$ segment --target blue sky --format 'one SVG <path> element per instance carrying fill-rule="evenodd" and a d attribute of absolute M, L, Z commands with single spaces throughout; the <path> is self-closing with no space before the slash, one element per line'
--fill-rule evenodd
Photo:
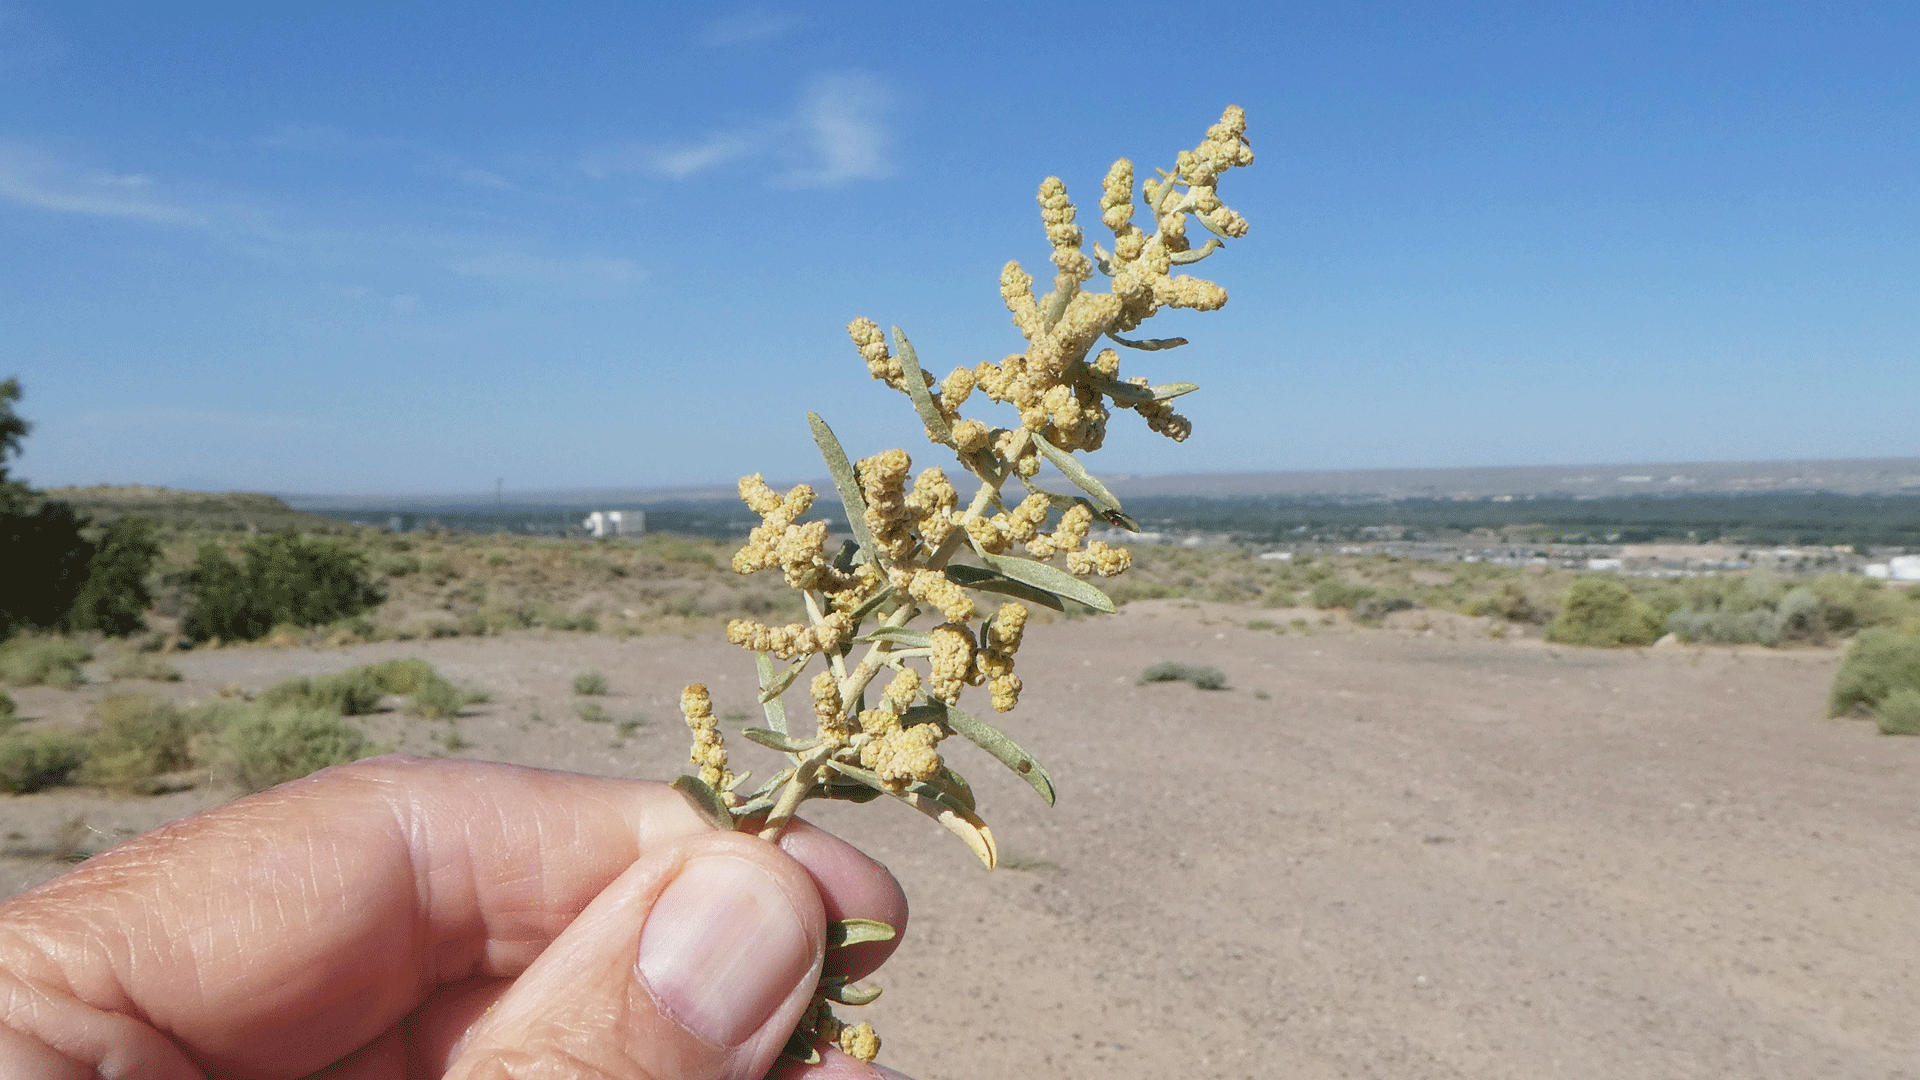
<path fill-rule="evenodd" d="M 1194 439 L 1177 447 L 1121 421 L 1094 468 L 1119 473 L 1915 455 L 1920 318 L 1920 4 L 941 4 L 62 4 L 0 0 L 0 375 L 19 374 L 35 429 L 14 472 L 42 485 L 111 482 L 315 493 L 416 493 L 709 483 L 758 469 L 778 478 L 817 476 L 802 412 L 822 411 L 855 454 L 901 444 L 932 463 L 905 402 L 868 380 L 841 327 L 857 314 L 903 326 L 938 371 L 1018 350 L 995 284 L 1005 259 L 1045 265 L 1034 187 L 1057 173 L 1085 209 L 1114 156 L 1167 165 L 1230 102 L 1246 107 L 1258 162 L 1221 188 L 1254 229 L 1204 266 L 1233 296 L 1221 313 L 1170 313 L 1149 325 L 1192 346 L 1126 358 L 1131 372 L 1196 383 Z"/>

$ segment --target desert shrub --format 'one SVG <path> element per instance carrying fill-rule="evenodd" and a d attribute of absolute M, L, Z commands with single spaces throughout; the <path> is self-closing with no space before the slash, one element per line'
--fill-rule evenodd
<path fill-rule="evenodd" d="M 1723 644 L 1751 644 L 1776 645 L 1781 635 L 1780 619 L 1774 612 L 1764 609 L 1741 611 L 1701 611 L 1690 608 L 1684 608 L 1668 616 L 1663 627 L 1688 642 L 1707 642 Z"/>
<path fill-rule="evenodd" d="M 246 791 L 257 791 L 305 776 L 324 768 L 355 760 L 371 750 L 362 731 L 333 712 L 287 706 L 276 708 L 246 708 L 234 710 L 218 732 L 215 755 L 220 773 Z"/>
<path fill-rule="evenodd" d="M 1227 684 L 1226 676 L 1217 668 L 1211 666 L 1195 665 L 1172 661 L 1161 661 L 1144 670 L 1139 679 L 1140 683 L 1187 681 L 1197 688 L 1205 690 L 1223 690 Z"/>
<path fill-rule="evenodd" d="M 1906 687 L 1900 687 L 1893 690 L 1874 711 L 1879 730 L 1884 734 L 1895 735 L 1920 735 L 1920 690 Z"/>
<path fill-rule="evenodd" d="M 1657 612 L 1616 579 L 1598 576 L 1584 576 L 1575 579 L 1563 595 L 1560 612 L 1546 630 L 1546 640 L 1564 644 L 1603 647 L 1649 645 L 1661 635 L 1662 624 Z"/>
<path fill-rule="evenodd" d="M 471 697 L 462 693 L 449 682 L 435 674 L 431 680 L 420 685 L 412 694 L 406 710 L 409 714 L 431 719 L 455 717 Z"/>
<path fill-rule="evenodd" d="M 408 695 L 415 694 L 428 685 L 444 681 L 428 662 L 415 658 L 396 658 L 375 663 L 355 670 L 365 673 L 366 677 L 385 694 Z"/>
<path fill-rule="evenodd" d="M 1839 716 L 1859 704 L 1876 709 L 1897 689 L 1920 690 L 1920 635 L 1875 628 L 1862 633 L 1854 639 L 1837 674 L 1829 696 L 1829 716 Z"/>
<path fill-rule="evenodd" d="M 597 671 L 589 670 L 576 675 L 572 683 L 574 694 L 585 696 L 598 696 L 607 694 L 609 690 L 608 683 L 604 675 Z"/>
<path fill-rule="evenodd" d="M 107 665 L 106 674 L 113 679 L 130 679 L 173 682 L 181 680 L 181 673 L 169 663 L 154 655 L 135 651 L 124 651 L 115 656 Z"/>
<path fill-rule="evenodd" d="M 78 733 L 62 730 L 13 730 L 0 735 L 0 793 L 28 794 L 66 783 L 88 758 L 88 741 Z"/>
<path fill-rule="evenodd" d="M 364 556 L 336 541 L 280 533 L 247 541 L 239 564 L 214 544 L 203 545 L 186 579 L 192 602 L 182 629 L 195 639 L 256 640 L 283 623 L 299 627 L 320 626 L 361 613 L 384 599 L 368 578 Z"/>
<path fill-rule="evenodd" d="M 15 687 L 35 685 L 45 685 L 63 689 L 70 689 L 79 685 L 83 680 L 78 664 L 91 659 L 91 651 L 79 643 L 61 637 L 18 636 L 0 644 L 0 681 Z"/>
<path fill-rule="evenodd" d="M 336 716 L 374 713 L 386 691 L 368 674 L 367 668 L 354 668 L 334 675 L 292 678 L 273 685 L 262 692 L 258 700 L 265 707 L 329 712 Z"/>
<path fill-rule="evenodd" d="M 106 698 L 94 711 L 99 727 L 91 736 L 89 757 L 76 776 L 81 782 L 126 789 L 158 775 L 186 769 L 194 764 L 191 742 L 198 727 L 193 717 L 179 707 L 150 695 L 128 695 Z"/>
<path fill-rule="evenodd" d="M 410 553 L 404 553 L 391 556 L 382 561 L 377 571 L 384 576 L 398 578 L 421 572 L 422 563 L 419 557 Z"/>
<path fill-rule="evenodd" d="M 1362 583 L 1349 582 L 1337 577 L 1326 577 L 1317 581 L 1312 588 L 1311 601 L 1314 607 L 1324 610 L 1337 608 L 1354 609 L 1357 605 L 1380 595 L 1380 591 L 1373 586 Z"/>
<path fill-rule="evenodd" d="M 1475 616 L 1488 616 L 1511 622 L 1539 625 L 1548 622 L 1553 613 L 1528 588 L 1525 582 L 1516 578 L 1508 578 L 1501 581 L 1490 593 L 1472 597 L 1460 605 L 1459 610 L 1464 614 Z"/>
<path fill-rule="evenodd" d="M 576 710 L 577 714 L 582 721 L 593 723 L 610 723 L 612 718 L 601 705 L 595 702 L 587 702 L 579 705 Z"/>
<path fill-rule="evenodd" d="M 81 533 L 88 522 L 66 503 L 38 498 L 18 489 L 23 498 L 0 498 L 0 503 L 15 502 L 15 506 L 0 505 L 0 581 L 0 638 L 26 629 L 51 629 L 61 625 L 83 587 L 95 548 Z"/>
<path fill-rule="evenodd" d="M 4 690 L 0 688 L 0 734 L 10 729 L 14 723 L 17 712 L 17 707 L 13 697 Z"/>
<path fill-rule="evenodd" d="M 152 522 L 140 516 L 127 516 L 114 521 L 106 530 L 88 564 L 86 578 L 67 615 L 65 625 L 72 630 L 96 632 L 121 638 L 144 629 L 144 614 L 153 602 L 146 580 L 161 552 L 154 538 Z"/>

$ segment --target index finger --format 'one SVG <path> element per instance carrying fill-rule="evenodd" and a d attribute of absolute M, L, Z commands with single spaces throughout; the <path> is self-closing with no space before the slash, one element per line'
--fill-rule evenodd
<path fill-rule="evenodd" d="M 79 1007 L 136 1018 L 165 1033 L 205 1067 L 254 1075 L 304 1075 L 368 1043 L 447 983 L 519 974 L 601 890 L 644 852 L 711 828 L 668 786 L 483 763 L 382 758 L 334 769 L 195 816 L 135 839 L 0 907 L 0 967 L 50 993 L 37 1006 L 57 1011 L 63 996 Z M 829 918 L 870 917 L 903 929 L 907 910 L 899 888 L 879 865 L 823 832 L 799 830 L 784 846 L 814 877 Z M 885 959 L 892 942 L 842 958 L 856 977 Z"/>

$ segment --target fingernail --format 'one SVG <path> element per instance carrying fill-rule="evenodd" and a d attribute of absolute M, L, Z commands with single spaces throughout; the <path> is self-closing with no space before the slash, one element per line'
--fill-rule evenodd
<path fill-rule="evenodd" d="M 705 1041 L 730 1048 L 744 1043 L 791 994 L 812 966 L 813 956 L 808 937 L 784 891 L 766 870 L 740 857 L 712 856 L 691 859 L 658 897 L 640 936 L 638 970 L 659 1004 L 685 1028 Z"/>

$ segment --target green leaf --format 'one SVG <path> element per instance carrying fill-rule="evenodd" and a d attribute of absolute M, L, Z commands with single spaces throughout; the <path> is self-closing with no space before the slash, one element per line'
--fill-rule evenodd
<path fill-rule="evenodd" d="M 870 597 L 850 614 L 851 620 L 856 626 L 862 621 L 877 610 L 895 595 L 895 590 L 888 588 L 882 588 L 874 595 Z"/>
<path fill-rule="evenodd" d="M 803 655 L 793 661 L 769 683 L 764 681 L 760 694 L 760 700 L 763 705 L 776 699 L 789 688 L 810 660 L 812 655 Z"/>
<path fill-rule="evenodd" d="M 730 832 L 735 829 L 735 822 L 731 812 L 715 790 L 698 777 L 690 775 L 682 775 L 671 783 L 672 787 L 680 792 L 700 815 L 717 829 Z"/>
<path fill-rule="evenodd" d="M 1171 254 L 1168 259 L 1172 265 L 1182 265 L 1195 263 L 1202 260 L 1223 247 L 1220 239 L 1210 239 L 1200 248 Z M 1208 224 L 1209 229 L 1221 238 L 1226 235 L 1204 221 L 1203 217 L 1203 224 Z"/>
<path fill-rule="evenodd" d="M 1030 784 L 1050 806 L 1055 803 L 1055 790 L 1049 774 L 1039 762 L 998 729 L 953 706 L 943 704 L 948 727 L 985 750 Z"/>
<path fill-rule="evenodd" d="M 850 1006 L 859 1006 L 867 1004 L 878 998 L 882 991 L 878 988 L 861 988 L 853 986 L 845 975 L 823 976 L 818 987 L 818 992 L 829 1001 Z"/>
<path fill-rule="evenodd" d="M 895 928 L 881 921 L 855 918 L 835 921 L 827 924 L 826 948 L 835 948 L 864 943 L 893 940 L 897 935 Z"/>
<path fill-rule="evenodd" d="M 1117 343 L 1130 348 L 1145 351 L 1156 351 L 1178 347 L 1189 343 L 1186 338 L 1142 339 L 1129 339 L 1109 333 L 1108 337 Z"/>
<path fill-rule="evenodd" d="M 1206 229 L 1222 240 L 1231 239 L 1219 226 L 1212 222 L 1207 214 L 1193 214 Z M 1213 245 L 1214 241 L 1210 240 L 1208 244 Z"/>
<path fill-rule="evenodd" d="M 943 767 L 941 773 L 932 783 L 971 811 L 977 810 L 975 799 L 969 784 L 961 775 L 949 768 Z"/>
<path fill-rule="evenodd" d="M 1063 612 L 1065 607 L 1058 598 L 1052 594 L 1025 584 L 989 569 L 962 564 L 950 564 L 942 571 L 949 579 L 967 588 L 1009 596 Z"/>
<path fill-rule="evenodd" d="M 1036 431 L 1031 434 L 1032 440 L 1053 465 L 1065 476 L 1089 495 L 1100 509 L 1118 511 L 1122 509 L 1121 504 L 1099 480 L 1091 475 L 1071 454 L 1054 446 Z"/>
<path fill-rule="evenodd" d="M 784 733 L 760 728 L 747 728 L 741 733 L 749 740 L 784 753 L 797 754 L 804 754 L 818 747 L 821 741 L 818 737 L 806 740 L 796 739 Z"/>
<path fill-rule="evenodd" d="M 788 1039 L 781 1054 L 809 1065 L 818 1064 L 823 1058 L 810 1041 L 797 1034 L 792 1034 Z"/>
<path fill-rule="evenodd" d="M 1002 555 L 980 554 L 979 556 L 989 567 L 1014 580 L 1055 595 L 1076 601 L 1101 612 L 1112 613 L 1116 610 L 1112 600 L 1098 588 L 1053 566 L 1030 559 Z"/>
<path fill-rule="evenodd" d="M 809 411 L 807 415 L 814 440 L 821 453 L 841 500 L 848 522 L 849 530 L 862 548 L 871 553 L 876 550 L 871 534 L 866 525 L 864 518 L 866 507 L 854 470 L 843 448 L 825 421 L 814 412 Z"/>
<path fill-rule="evenodd" d="M 769 728 L 783 734 L 787 732 L 787 724 L 784 705 L 778 694 L 770 698 L 761 698 Z M 771 654 L 761 651 L 755 653 L 755 660 L 760 686 L 763 692 L 776 677 L 773 666 Z"/>
<path fill-rule="evenodd" d="M 901 329 L 895 325 L 892 329 L 895 350 L 902 364 L 909 395 L 929 434 L 935 441 L 952 446 L 952 434 L 950 425 L 933 400 L 927 385 L 927 378 L 917 360 L 917 355 Z M 874 550 L 869 543 L 869 550 Z"/>
<path fill-rule="evenodd" d="M 905 627 L 889 627 L 883 626 L 853 639 L 857 641 L 884 641 L 894 644 L 917 648 L 930 646 L 930 637 L 926 631 Z"/>

